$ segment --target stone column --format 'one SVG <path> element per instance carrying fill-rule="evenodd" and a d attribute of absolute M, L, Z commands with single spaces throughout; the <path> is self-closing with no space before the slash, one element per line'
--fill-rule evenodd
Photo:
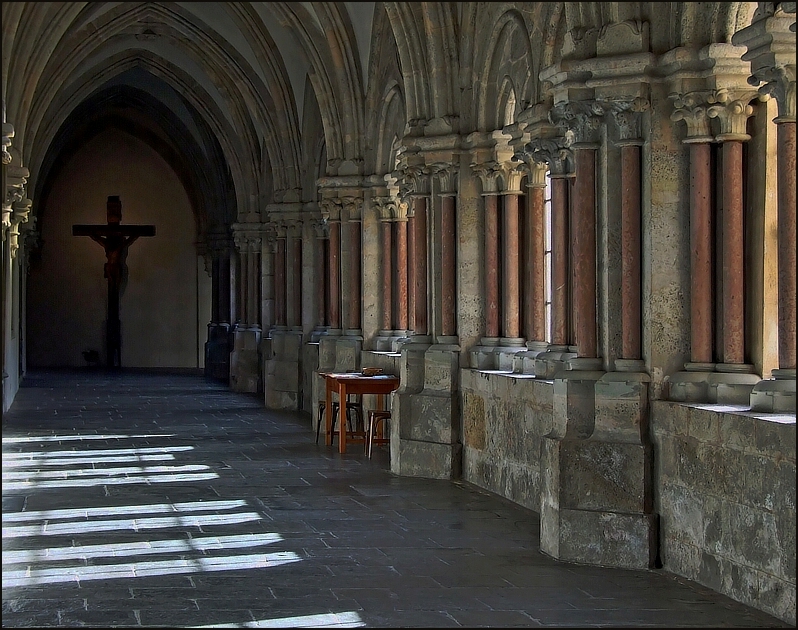
<path fill-rule="evenodd" d="M 239 308 L 241 323 L 234 331 L 233 348 L 230 361 L 230 386 L 235 391 L 256 393 L 261 391 L 260 352 L 261 331 L 259 312 L 260 302 L 259 298 L 260 274 L 261 223 L 238 223 L 233 225 L 234 242 L 239 253 L 239 282 L 241 301 Z"/>
<path fill-rule="evenodd" d="M 383 331 L 391 331 L 393 328 L 393 311 L 392 304 L 393 288 L 392 284 L 393 274 L 393 267 L 392 260 L 393 256 L 392 231 L 392 222 L 390 217 L 384 217 L 380 217 L 382 263 L 381 274 L 382 286 L 381 319 L 381 323 Z"/>
<path fill-rule="evenodd" d="M 230 313 L 230 251 L 229 236 L 223 231 L 210 233 L 208 247 L 212 268 L 212 320 L 208 325 L 208 339 L 205 345 L 205 364 L 204 373 L 207 378 L 227 382 L 229 378 L 229 361 L 230 347 L 229 343 Z"/>
<path fill-rule="evenodd" d="M 778 368 L 772 370 L 772 378 L 759 381 L 752 390 L 750 398 L 751 409 L 755 411 L 795 413 L 796 407 L 796 163 L 796 106 L 795 101 L 796 47 L 794 2 L 789 15 L 785 10 L 787 3 L 760 3 L 751 25 L 734 34 L 732 40 L 735 45 L 745 45 L 749 50 L 741 57 L 751 64 L 750 84 L 759 86 L 759 93 L 776 98 L 779 115 L 773 120 L 777 127 L 778 232 L 777 237 L 778 291 Z"/>
<path fill-rule="evenodd" d="M 295 330 L 302 330 L 302 297 L 303 293 L 302 272 L 302 228 L 301 224 L 297 222 L 289 227 L 287 244 L 289 245 L 287 258 L 290 262 L 290 268 L 291 272 L 289 280 L 290 286 L 289 316 L 287 320 L 288 326 Z"/>
<path fill-rule="evenodd" d="M 709 398 L 709 376 L 715 369 L 713 349 L 713 315 L 714 293 L 712 282 L 714 253 L 713 241 L 711 193 L 713 183 L 711 169 L 711 135 L 707 110 L 708 92 L 693 92 L 685 94 L 673 94 L 674 108 L 671 118 L 675 122 L 684 121 L 688 131 L 683 141 L 689 148 L 690 174 L 690 245 L 691 252 L 690 277 L 690 314 L 691 318 L 690 343 L 690 362 L 686 363 L 683 371 L 671 376 L 669 398 L 678 401 L 707 402 Z"/>
<path fill-rule="evenodd" d="M 316 291 L 314 304 L 315 308 L 315 325 L 314 338 L 327 328 L 327 296 L 329 279 L 328 266 L 329 230 L 327 224 L 322 221 L 315 221 L 314 226 L 314 245 L 313 249 L 314 259 L 314 286 Z"/>
<path fill-rule="evenodd" d="M 340 207 L 330 200 L 323 200 L 322 212 L 325 217 L 325 221 L 328 226 L 329 235 L 327 268 L 328 278 L 327 323 L 330 328 L 328 332 L 332 335 L 338 335 L 342 334 L 341 305 L 340 263 L 341 251 L 341 232 Z"/>
<path fill-rule="evenodd" d="M 275 303 L 275 315 L 274 324 L 276 328 L 281 329 L 287 327 L 287 299 L 286 276 L 286 230 L 284 226 L 279 226 L 277 230 L 276 245 L 274 257 L 274 281 Z"/>
<path fill-rule="evenodd" d="M 567 131 L 558 136 L 547 138 L 534 138 L 525 148 L 525 153 L 529 155 L 533 162 L 548 165 L 551 187 L 551 338 L 551 342 L 547 349 L 536 357 L 534 369 L 536 376 L 543 378 L 550 378 L 566 367 L 566 362 L 576 356 L 571 341 L 571 335 L 569 327 L 570 303 L 568 290 L 570 274 L 568 237 L 569 233 L 570 182 L 574 175 L 573 152 L 571 148 L 574 137 L 572 132 Z"/>
<path fill-rule="evenodd" d="M 346 216 L 342 218 L 342 225 L 346 224 L 346 260 L 342 260 L 342 273 L 345 273 L 346 289 L 343 302 L 345 310 L 345 334 L 349 336 L 360 337 L 361 333 L 361 228 L 361 217 L 363 202 L 362 198 L 346 197 L 342 200 Z"/>
<path fill-rule="evenodd" d="M 428 327 L 427 256 L 427 221 L 428 197 L 424 195 L 418 195 L 413 198 L 412 242 L 413 248 L 409 254 L 412 259 L 412 276 L 410 277 L 413 308 L 411 312 L 413 335 L 428 337 Z"/>
<path fill-rule="evenodd" d="M 760 380 L 754 373 L 754 366 L 746 363 L 745 332 L 745 303 L 743 219 L 744 215 L 743 182 L 744 172 L 742 143 L 751 138 L 746 132 L 746 122 L 753 113 L 753 109 L 749 102 L 756 96 L 755 92 L 748 90 L 739 92 L 719 91 L 715 97 L 716 103 L 708 107 L 706 115 L 717 120 L 720 133 L 715 137 L 722 145 L 722 160 L 721 283 L 721 300 L 717 305 L 721 310 L 722 332 L 722 347 L 717 350 L 722 361 L 715 364 L 716 373 L 709 378 L 709 397 L 713 402 L 737 404 L 748 404 L 753 386 Z"/>
<path fill-rule="evenodd" d="M 409 326 L 408 309 L 408 247 L 408 230 L 409 226 L 407 214 L 407 205 L 400 203 L 398 207 L 399 214 L 395 223 L 396 239 L 396 298 L 395 305 L 396 313 L 395 317 L 397 332 L 406 335 Z"/>

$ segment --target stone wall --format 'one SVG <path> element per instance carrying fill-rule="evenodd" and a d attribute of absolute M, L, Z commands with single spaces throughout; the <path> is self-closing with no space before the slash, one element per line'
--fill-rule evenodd
<path fill-rule="evenodd" d="M 474 370 L 462 370 L 461 383 L 463 427 L 463 479 L 538 512 L 540 511 L 541 475 L 540 469 L 542 438 L 550 432 L 552 420 L 553 383 L 520 375 Z"/>
<path fill-rule="evenodd" d="M 652 436 L 655 446 L 656 511 L 660 514 L 660 553 L 664 569 L 692 580 L 795 624 L 796 596 L 796 428 L 794 415 L 758 417 L 756 413 L 715 409 L 716 405 L 690 405 L 658 401 L 652 404 Z"/>

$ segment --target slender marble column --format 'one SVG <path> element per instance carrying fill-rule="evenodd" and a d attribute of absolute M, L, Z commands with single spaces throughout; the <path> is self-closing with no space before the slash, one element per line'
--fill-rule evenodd
<path fill-rule="evenodd" d="M 711 363 L 713 359 L 713 340 L 712 319 L 713 289 L 712 285 L 713 267 L 712 227 L 711 223 L 712 213 L 710 197 L 711 181 L 710 145 L 706 141 L 690 143 L 690 223 L 691 257 L 691 363 Z"/>
<path fill-rule="evenodd" d="M 412 283 L 412 291 L 414 295 L 413 326 L 414 333 L 418 335 L 428 335 L 427 302 L 427 209 L 428 197 L 418 196 L 414 199 L 413 242 L 414 248 L 411 255 L 414 261 Z"/>
<path fill-rule="evenodd" d="M 796 369 L 796 123 L 794 119 L 781 121 L 777 118 L 778 183 L 778 233 L 777 237 L 778 279 L 778 353 L 779 369 Z"/>
<path fill-rule="evenodd" d="M 520 254 L 519 245 L 519 197 L 518 193 L 503 194 L 504 205 L 503 256 L 502 291 L 503 337 L 520 338 L 520 281 L 519 258 Z"/>
<path fill-rule="evenodd" d="M 723 144 L 723 226 L 722 245 L 723 267 L 722 271 L 723 285 L 722 316 L 723 362 L 729 364 L 741 364 L 745 363 L 744 348 L 744 293 L 743 202 L 742 179 L 743 175 L 742 140 L 726 140 Z"/>
<path fill-rule="evenodd" d="M 340 271 L 341 225 L 339 221 L 331 221 L 330 225 L 328 277 L 329 281 L 328 321 L 331 329 L 341 330 L 340 276 Z"/>
<path fill-rule="evenodd" d="M 220 310 L 220 296 L 221 286 L 220 277 L 221 269 L 220 264 L 221 252 L 212 250 L 212 272 L 211 270 L 212 302 L 211 312 L 212 320 L 211 324 L 218 324 L 221 320 L 222 314 Z"/>
<path fill-rule="evenodd" d="M 381 326 L 382 330 L 392 330 L 392 316 L 393 312 L 392 303 L 392 295 L 393 291 L 392 282 L 393 276 L 392 253 L 392 222 L 383 218 L 380 223 L 381 229 L 382 269 L 382 314 L 381 312 L 382 321 Z"/>
<path fill-rule="evenodd" d="M 350 257 L 348 269 L 349 288 L 347 316 L 347 329 L 351 331 L 359 330 L 361 325 L 361 307 L 362 303 L 361 292 L 361 225 L 360 220 L 351 220 L 348 222 L 349 230 L 349 245 Z"/>
<path fill-rule="evenodd" d="M 573 277 L 574 281 L 573 293 L 574 335 L 578 356 L 592 358 L 597 356 L 596 310 L 596 278 L 595 193 L 595 148 L 577 148 L 575 152 L 576 178 L 574 184 L 574 194 L 572 236 Z"/>
<path fill-rule="evenodd" d="M 248 309 L 247 304 L 248 270 L 246 247 L 243 243 L 239 249 L 238 256 L 238 320 L 242 328 L 248 327 Z"/>
<path fill-rule="evenodd" d="M 275 309 L 275 326 L 287 326 L 286 275 L 286 238 L 277 238 L 277 244 L 274 263 Z"/>
<path fill-rule="evenodd" d="M 456 336 L 456 243 L 457 239 L 456 230 L 456 219 L 455 215 L 456 199 L 454 195 L 448 194 L 441 197 L 441 334 L 445 336 Z"/>
<path fill-rule="evenodd" d="M 498 195 L 494 193 L 483 195 L 485 212 L 485 277 L 486 314 L 485 337 L 498 337 L 500 333 L 499 298 L 499 256 L 498 251 L 499 247 L 498 240 Z"/>
<path fill-rule="evenodd" d="M 289 324 L 293 327 L 302 327 L 302 241 L 301 228 L 297 227 L 296 232 L 292 239 L 292 300 L 292 320 Z"/>
<path fill-rule="evenodd" d="M 396 232 L 396 300 L 395 304 L 397 312 L 395 318 L 397 329 L 402 331 L 408 330 L 408 219 L 401 218 L 394 223 Z"/>
<path fill-rule="evenodd" d="M 559 176 L 551 175 L 552 193 L 551 205 L 552 225 L 551 235 L 552 279 L 552 285 L 551 328 L 552 344 L 556 346 L 568 346 L 570 341 L 570 333 L 568 325 L 569 317 L 569 258 L 568 237 L 569 178 L 565 176 Z"/>
<path fill-rule="evenodd" d="M 247 302 L 248 310 L 247 319 L 250 327 L 260 328 L 261 317 L 260 316 L 260 239 L 250 240 L 247 254 L 248 270 L 248 291 Z"/>
<path fill-rule="evenodd" d="M 316 293 L 315 298 L 315 325 L 320 327 L 326 325 L 326 302 L 327 284 L 326 280 L 328 276 L 326 272 L 327 238 L 317 236 L 315 242 L 316 246 L 313 253 L 314 259 L 314 286 Z"/>
<path fill-rule="evenodd" d="M 640 146 L 627 144 L 621 147 L 621 175 L 622 187 L 621 210 L 621 257 L 622 279 L 621 289 L 622 319 L 622 358 L 631 359 L 641 359 L 641 189 Z"/>
<path fill-rule="evenodd" d="M 525 249 L 527 254 L 526 275 L 524 279 L 524 313 L 525 317 L 524 334 L 528 341 L 544 341 L 546 337 L 545 284 L 545 248 L 546 244 L 545 219 L 545 181 L 530 183 L 528 187 L 527 202 L 526 243 Z"/>

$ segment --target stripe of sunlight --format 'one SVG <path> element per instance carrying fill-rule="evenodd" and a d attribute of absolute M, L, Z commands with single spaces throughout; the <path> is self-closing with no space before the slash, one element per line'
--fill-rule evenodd
<path fill-rule="evenodd" d="M 183 474 L 152 476 L 142 476 L 119 478 L 102 478 L 83 480 L 50 481 L 36 482 L 38 481 L 4 483 L 2 488 L 17 491 L 21 490 L 46 489 L 72 487 L 91 487 L 101 485 L 111 485 L 165 483 L 181 481 L 198 481 L 218 478 L 218 473 L 196 473 L 192 474 Z"/>
<path fill-rule="evenodd" d="M 19 453 L 3 453 L 3 459 L 17 460 L 22 459 L 30 459 L 34 457 L 41 457 L 45 458 L 58 457 L 74 457 L 89 456 L 96 457 L 102 455 L 137 455 L 153 453 L 158 453 L 181 452 L 193 450 L 194 446 L 174 446 L 170 447 L 148 447 L 134 448 L 93 450 L 89 449 L 77 451 L 71 450 L 31 452 Z"/>
<path fill-rule="evenodd" d="M 92 517 L 131 514 L 153 514 L 200 511 L 237 509 L 248 505 L 247 500 L 232 500 L 203 501 L 120 506 L 116 507 L 76 508 L 25 512 L 5 514 L 2 517 L 3 521 L 13 522 L 48 519 L 50 520 L 80 518 L 94 518 Z"/>
<path fill-rule="evenodd" d="M 19 460 L 11 462 L 3 462 L 3 468 L 27 468 L 33 466 L 38 468 L 46 466 L 58 466 L 89 463 L 94 463 L 98 460 L 93 457 L 87 457 L 83 458 L 58 458 L 43 460 Z M 120 463 L 146 461 L 170 461 L 175 459 L 175 456 L 171 454 L 160 454 L 158 455 L 151 455 L 106 457 L 101 461 L 111 463 Z"/>
<path fill-rule="evenodd" d="M 367 626 L 357 612 L 345 612 L 341 613 L 329 613 L 269 619 L 239 623 L 219 624 L 191 627 L 196 629 L 213 628 L 331 628 L 362 627 Z"/>
<path fill-rule="evenodd" d="M 189 472 L 210 469 L 205 465 L 188 465 L 136 467 L 117 467 L 90 469 L 73 469 L 39 472 L 36 475 L 36 479 L 82 477 L 89 477 L 101 475 L 120 475 L 134 473 Z M 2 474 L 2 480 L 11 480 L 28 479 L 32 474 L 24 472 L 11 472 Z"/>
<path fill-rule="evenodd" d="M 269 568 L 300 561 L 302 560 L 295 552 L 276 552 L 268 554 L 253 554 L 238 556 L 203 558 L 184 560 L 157 561 L 105 566 L 85 566 L 65 568 L 31 569 L 15 571 L 3 571 L 2 587 L 6 588 L 70 582 L 79 582 L 120 578 L 146 577 L 246 569 Z"/>
<path fill-rule="evenodd" d="M 202 552 L 213 550 L 256 547 L 268 545 L 283 541 L 283 536 L 274 533 L 221 536 L 194 537 L 183 540 L 162 540 L 115 544 L 89 545 L 13 551 L 3 551 L 2 558 L 3 567 L 20 564 L 82 559 L 80 560 L 110 557 L 118 558 L 139 555 L 148 555 L 197 551 Z"/>
<path fill-rule="evenodd" d="M 83 441 L 94 440 L 117 439 L 163 438 L 173 437 L 177 434 L 152 434 L 130 435 L 118 435 L 110 434 L 108 435 L 85 435 L 69 436 L 65 435 L 43 436 L 7 437 L 2 438 L 3 444 L 27 443 L 38 442 Z"/>
<path fill-rule="evenodd" d="M 143 530 L 176 527 L 209 526 L 235 524 L 254 521 L 263 519 L 257 512 L 246 512 L 242 513 L 221 515 L 217 514 L 161 517 L 134 519 L 125 519 L 69 523 L 51 523 L 46 521 L 38 525 L 2 527 L 2 538 L 15 538 L 34 535 L 43 536 L 85 533 L 91 532 L 132 530 L 137 532 Z"/>

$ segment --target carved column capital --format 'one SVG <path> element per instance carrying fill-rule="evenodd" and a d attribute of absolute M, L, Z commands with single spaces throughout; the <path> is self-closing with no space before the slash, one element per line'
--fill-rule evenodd
<path fill-rule="evenodd" d="M 456 165 L 446 162 L 438 162 L 430 165 L 430 170 L 434 178 L 438 181 L 440 189 L 441 196 L 452 196 L 456 195 L 459 175 L 459 169 Z"/>
<path fill-rule="evenodd" d="M 471 163 L 470 166 L 473 172 L 481 181 L 483 194 L 498 194 L 499 188 L 499 179 L 502 174 L 502 169 L 500 164 L 493 160 L 480 163 Z"/>
<path fill-rule="evenodd" d="M 748 118 L 754 113 L 750 101 L 757 97 L 757 92 L 752 90 L 748 91 L 731 91 L 724 88 L 713 93 L 714 104 L 709 105 L 707 109 L 707 116 L 712 119 L 717 119 L 719 131 L 716 136 L 718 141 L 735 140 L 747 141 L 751 138 L 746 132 L 746 125 Z"/>
<path fill-rule="evenodd" d="M 372 202 L 377 210 L 378 218 L 381 222 L 401 221 L 407 219 L 407 203 L 400 201 L 397 197 L 390 195 L 372 197 Z"/>
<path fill-rule="evenodd" d="M 534 138 L 524 148 L 523 154 L 517 154 L 521 160 L 527 156 L 535 163 L 548 165 L 552 177 L 566 177 L 574 175 L 574 166 L 573 151 L 571 147 L 573 140 L 573 134 L 569 129 L 564 135 L 551 138 Z"/>
<path fill-rule="evenodd" d="M 12 161 L 12 156 L 9 150 L 11 145 L 11 140 L 14 136 L 14 128 L 10 123 L 4 122 L 2 124 L 2 164 L 6 166 L 10 165 Z"/>
<path fill-rule="evenodd" d="M 362 220 L 362 216 L 363 200 L 362 196 L 356 196 L 349 195 L 338 198 L 341 206 L 341 207 L 344 212 L 341 216 L 348 222 L 358 222 Z"/>
<path fill-rule="evenodd" d="M 563 102 L 553 106 L 549 112 L 549 121 L 560 129 L 560 134 L 564 135 L 565 131 L 573 131 L 573 143 L 576 149 L 579 145 L 597 145 L 601 138 L 601 126 L 606 112 L 604 103 L 591 99 L 591 100 Z"/>
<path fill-rule="evenodd" d="M 673 122 L 684 121 L 687 128 L 687 134 L 683 142 L 688 143 L 711 142 L 713 138 L 710 128 L 709 118 L 707 114 L 707 108 L 711 98 L 712 90 L 699 90 L 686 93 L 673 93 L 668 96 L 673 102 L 674 110 L 670 117 Z"/>
<path fill-rule="evenodd" d="M 638 97 L 630 101 L 613 101 L 607 105 L 607 110 L 614 123 L 617 135 L 616 144 L 620 145 L 641 144 L 643 140 L 642 122 L 644 113 L 651 108 L 648 99 Z"/>

